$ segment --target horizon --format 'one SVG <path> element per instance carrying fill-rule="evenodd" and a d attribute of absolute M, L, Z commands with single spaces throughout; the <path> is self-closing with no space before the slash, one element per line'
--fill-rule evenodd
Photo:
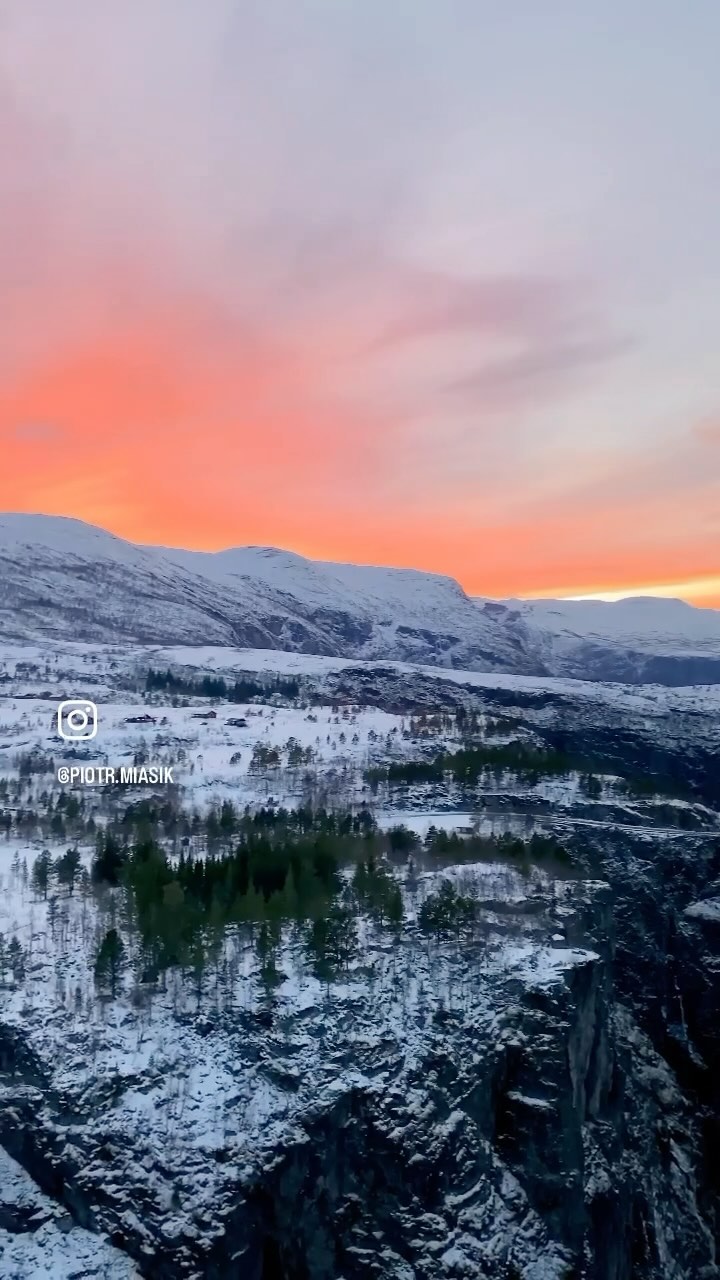
<path fill-rule="evenodd" d="M 512 600 L 567 603 L 619 603 L 634 599 L 674 600 L 695 608 L 720 609 L 720 598 L 713 600 L 701 595 L 695 600 L 686 598 L 682 593 L 682 584 L 662 587 L 641 587 L 625 592 L 599 592 L 584 594 L 557 594 L 550 592 L 527 595 L 498 596 L 483 592 L 471 592 L 459 579 L 455 579 L 470 598 L 494 600 L 505 602 Z M 142 542 L 133 544 L 153 550 L 185 550 L 209 555 L 220 554 L 236 550 L 262 550 L 275 551 L 328 565 L 351 564 L 365 568 L 399 569 L 424 574 L 435 572 L 415 563 L 399 565 L 381 562 L 349 561 L 305 556 L 295 548 L 270 544 L 244 543 L 237 542 L 213 548 L 197 547 Z M 132 543 L 113 530 L 68 514 L 57 515 L 34 511 L 2 511 L 0 519 L 17 516 L 47 520 L 60 519 L 82 524 Z"/>
<path fill-rule="evenodd" d="M 498 599 L 674 595 L 700 606 L 720 608 L 720 402 L 716 354 L 720 340 L 720 172 L 712 165 L 720 8 L 702 0 L 689 12 L 643 0 L 632 10 L 612 0 L 599 18 L 564 0 L 552 7 L 525 5 L 519 23 L 464 0 L 451 7 L 368 4 L 330 9 L 318 0 L 264 6 L 215 0 L 195 9 L 157 0 L 150 13 L 69 0 L 62 7 L 7 5 L 0 56 L 0 133 L 9 159 L 0 174 L 0 279 L 5 310 L 14 319 L 0 359 L 0 506 L 69 514 L 139 543 L 208 550 L 230 545 L 290 546 L 310 559 L 414 567 L 455 577 L 469 594 Z"/>

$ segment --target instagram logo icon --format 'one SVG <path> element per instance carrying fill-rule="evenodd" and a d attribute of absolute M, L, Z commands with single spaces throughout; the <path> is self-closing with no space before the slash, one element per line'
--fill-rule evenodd
<path fill-rule="evenodd" d="M 96 736 L 98 727 L 98 713 L 96 704 L 87 699 L 74 699 L 64 701 L 59 704 L 57 714 L 57 727 L 60 737 L 67 741 L 78 742 L 92 739 Z"/>

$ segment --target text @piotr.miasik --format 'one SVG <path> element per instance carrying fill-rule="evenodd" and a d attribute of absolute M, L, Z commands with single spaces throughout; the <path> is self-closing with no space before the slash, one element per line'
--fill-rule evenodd
<path fill-rule="evenodd" d="M 57 768 L 57 779 L 60 784 L 83 785 L 91 786 L 116 784 L 133 786 L 150 785 L 168 785 L 174 783 L 173 771 L 175 766 L 153 765 L 138 766 L 72 765 L 62 765 Z"/>

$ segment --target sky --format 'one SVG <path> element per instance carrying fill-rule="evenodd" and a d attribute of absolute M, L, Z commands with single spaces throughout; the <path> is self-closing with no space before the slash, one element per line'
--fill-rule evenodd
<path fill-rule="evenodd" d="M 451 574 L 471 593 L 497 596 L 664 592 L 720 607 L 720 161 L 717 90 L 720 7 L 715 0 L 612 0 L 584 5 L 558 0 L 151 0 L 0 0 L 0 509 L 77 516 L 137 541 L 209 549 L 245 544 L 282 546 L 318 558 L 411 566 Z"/>

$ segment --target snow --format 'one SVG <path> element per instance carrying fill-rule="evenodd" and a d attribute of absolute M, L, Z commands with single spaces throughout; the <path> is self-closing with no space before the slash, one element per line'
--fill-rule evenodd
<path fill-rule="evenodd" d="M 420 570 L 314 561 L 292 552 L 270 547 L 238 547 L 212 553 L 157 546 L 136 546 L 100 528 L 72 518 L 10 513 L 0 515 L 0 553 L 13 553 L 21 549 L 42 548 L 56 556 L 109 559 L 131 566 L 160 569 L 180 568 L 217 584 L 232 582 L 283 593 L 306 606 L 343 608 L 389 622 L 395 621 L 398 609 L 417 618 L 420 623 L 471 602 L 453 578 Z M 519 611 L 524 619 L 544 632 L 607 642 L 624 642 L 647 649 L 670 646 L 680 652 L 700 646 L 720 650 L 720 610 L 698 608 L 676 599 L 637 597 L 614 602 L 536 599 L 492 601 L 478 596 L 473 603 L 481 609 L 498 604 L 510 611 Z"/>
<path fill-rule="evenodd" d="M 456 581 L 420 571 L 316 563 L 290 553 L 264 548 L 241 548 L 215 553 L 147 546 L 138 547 L 79 521 L 53 517 L 10 515 L 0 518 L 0 557 L 15 607 L 7 613 L 7 631 L 34 639 L 39 633 L 72 635 L 78 611 L 96 626 L 98 637 L 109 638 L 113 631 L 131 637 L 165 639 L 174 633 L 178 638 L 229 643 L 243 629 L 264 633 L 268 646 L 285 643 L 321 652 L 361 650 L 376 657 L 397 649 L 426 654 L 434 649 L 433 632 L 470 652 L 480 647 L 492 666 L 512 665 L 513 649 L 494 621 L 482 617 Z"/>
<path fill-rule="evenodd" d="M 253 945 L 234 930 L 228 930 L 213 989 L 209 976 L 202 1014 L 192 984 L 171 972 L 166 992 L 157 992 L 146 1007 L 134 1004 L 129 977 L 114 1003 L 104 1004 L 94 996 L 91 963 L 105 905 L 78 892 L 62 897 L 52 926 L 49 903 L 33 895 L 23 870 L 37 851 L 30 846 L 0 843 L 0 931 L 17 936 L 30 953 L 23 987 L 4 991 L 3 1022 L 19 1028 L 49 1076 L 52 1091 L 86 1114 L 85 1136 L 92 1132 L 114 1151 L 113 1177 L 167 1209 L 166 1236 L 206 1229 L 221 1198 L 240 1172 L 271 1160 L 299 1117 L 355 1087 L 383 1087 L 403 1061 L 405 1071 L 420 1065 L 438 1008 L 471 1020 L 475 1043 L 492 1038 L 507 981 L 548 988 L 563 983 L 570 968 L 595 961 L 594 951 L 554 946 L 540 938 L 484 940 L 468 964 L 468 944 L 439 947 L 417 937 L 410 912 L 404 947 L 395 947 L 367 921 L 361 927 L 361 955 L 329 989 L 310 972 L 291 928 L 283 939 L 277 963 L 284 978 L 277 990 L 273 1033 L 253 1031 L 251 1019 L 264 1002 Z M 59 1238 L 54 1227 L 45 1225 L 26 1242 L 11 1241 L 11 1258 L 32 1277 L 43 1248 L 56 1276 L 72 1275 L 70 1260 L 84 1259 L 85 1233 Z M 503 867 L 446 868 L 442 875 L 475 877 L 476 888 L 513 901 L 521 894 L 519 879 Z M 82 1173 L 87 1184 L 107 1182 L 107 1166 L 90 1161 Z M 431 888 L 432 878 L 423 877 L 421 893 Z M 214 1154 L 222 1149 L 227 1157 L 219 1164 Z M 117 1267 L 112 1276 L 134 1275 Z M 24 1183 L 21 1172 L 8 1181 Z M 95 1260 L 104 1258 L 99 1241 Z M 176 1196 L 170 1206 L 170 1181 Z"/>
<path fill-rule="evenodd" d="M 538 946 L 531 943 L 509 943 L 503 949 L 502 958 L 509 971 L 524 981 L 528 986 L 542 988 L 553 986 L 571 969 L 598 961 L 600 958 L 597 952 L 580 948 L 569 948 L 557 946 Z"/>
<path fill-rule="evenodd" d="M 266 672 L 281 676 L 307 676 L 321 677 L 343 671 L 371 670 L 375 667 L 408 676 L 418 674 L 433 679 L 480 689 L 495 689 L 542 695 L 551 694 L 642 711 L 649 715 L 657 715 L 674 710 L 720 710 L 720 685 L 670 687 L 650 684 L 638 685 L 585 680 L 567 677 L 521 675 L 478 671 L 460 668 L 441 668 L 415 663 L 339 658 L 277 650 L 246 649 L 229 646 L 155 646 L 147 650 L 157 665 L 177 664 L 223 672 Z"/>
<path fill-rule="evenodd" d="M 448 880 L 460 894 L 475 898 L 479 902 L 492 902 L 519 903 L 525 901 L 537 890 L 552 892 L 553 883 L 550 877 L 538 867 L 531 867 L 526 876 L 514 867 L 500 861 L 452 864 L 423 873 L 420 879 L 422 898 L 437 888 L 441 881 Z"/>
<path fill-rule="evenodd" d="M 142 1274 L 130 1259 L 97 1234 L 76 1226 L 65 1231 L 49 1221 L 35 1231 L 19 1234 L 0 1231 L 0 1277 L 4 1280 L 67 1280 L 132 1280 L 139 1280 Z"/>
<path fill-rule="evenodd" d="M 470 603 L 459 584 L 450 577 L 415 570 L 312 561 L 292 552 L 266 547 L 239 547 L 213 553 L 162 548 L 162 554 L 182 567 L 218 582 L 227 581 L 228 577 L 260 581 L 301 601 L 304 605 L 343 608 L 377 618 L 381 621 L 392 621 L 399 609 L 417 616 L 419 621 L 440 611 Z"/>
<path fill-rule="evenodd" d="M 561 636 L 579 637 L 585 640 L 606 643 L 622 643 L 645 651 L 660 652 L 668 649 L 678 653 L 708 650 L 716 655 L 720 650 L 720 610 L 697 607 L 678 599 L 646 597 L 629 597 L 620 601 L 510 600 L 504 602 L 511 608 L 519 610 L 525 620 L 545 632 Z"/>
<path fill-rule="evenodd" d="M 405 922 L 401 947 L 364 918 L 359 922 L 360 954 L 330 986 L 313 975 L 296 931 L 288 926 L 280 943 L 272 1031 L 258 1029 L 255 1021 L 267 1003 L 251 938 L 230 927 L 199 1004 L 192 982 L 171 972 L 164 992 L 137 992 L 130 971 L 115 1002 L 99 1001 L 91 972 L 94 951 L 111 915 L 108 899 L 91 894 L 57 894 L 53 905 L 34 896 L 26 876 L 41 846 L 5 839 L 0 842 L 0 929 L 7 939 L 16 935 L 28 953 L 26 980 L 3 989 L 3 1022 L 21 1031 L 48 1074 L 51 1091 L 87 1116 L 86 1133 L 114 1148 L 113 1176 L 128 1182 L 128 1202 L 161 1206 L 167 1239 L 221 1228 L 216 1209 L 230 1189 L 274 1155 L 309 1109 L 326 1106 L 353 1086 L 384 1088 L 402 1071 L 420 1070 L 439 1010 L 465 1020 L 479 1049 L 490 1043 L 519 987 L 564 990 L 572 970 L 598 962 L 595 950 L 567 946 L 557 920 L 572 918 L 577 902 L 606 886 L 553 880 L 538 867 L 525 874 L 500 862 L 458 863 L 404 876 Z M 224 796 L 239 804 L 298 798 L 304 769 L 251 776 L 247 768 L 255 743 L 284 746 L 290 737 L 314 750 L 319 784 L 339 775 L 343 799 L 361 797 L 358 774 L 369 760 L 417 754 L 417 743 L 402 736 L 408 719 L 367 706 L 337 712 L 327 707 L 216 704 L 217 718 L 206 722 L 193 719 L 197 706 L 171 706 L 125 689 L 136 672 L 177 662 L 193 669 L 325 674 L 349 663 L 300 655 L 208 647 L 2 645 L 0 667 L 10 677 L 0 687 L 0 771 L 12 773 L 16 751 L 38 743 L 60 763 L 65 753 L 52 722 L 56 695 L 94 696 L 100 705 L 100 733 L 89 746 L 91 762 L 119 765 L 145 746 L 151 763 L 175 760 L 184 802 L 201 808 Z M 448 671 L 444 676 L 489 687 L 570 689 L 580 697 L 666 716 L 668 706 L 698 705 L 699 692 L 627 690 L 566 682 Z M 86 1234 L 75 1227 L 66 1233 L 51 1219 L 8 1244 L 17 1276 L 39 1276 L 43 1249 L 55 1276 L 70 1278 L 85 1266 Z M 445 877 L 482 905 L 482 937 L 437 943 L 419 935 L 416 907 Z M 384 806 L 377 816 L 389 825 L 403 820 L 415 828 L 472 826 L 472 814 L 399 811 Z M 543 781 L 540 798 L 570 806 L 577 800 L 575 779 Z M 548 918 L 511 909 L 538 894 L 556 907 Z M 5 1180 L 18 1204 L 34 1194 L 13 1171 Z M 145 708 L 158 718 L 156 726 L 127 725 L 127 718 Z M 102 1185 L 108 1170 L 97 1161 L 83 1170 L 90 1184 Z M 105 1265 L 104 1242 L 92 1235 L 93 1265 Z M 445 729 L 428 745 L 439 750 L 454 740 Z M 135 1272 L 119 1270 L 109 1254 L 108 1274 L 130 1277 Z M 466 1248 L 460 1235 L 443 1246 L 461 1252 Z M 230 728 L 227 719 L 245 717 L 246 728 Z M 40 668 L 32 679 L 21 665 L 30 661 Z M 37 785 L 53 785 L 44 774 Z"/>
<path fill-rule="evenodd" d="M 0 559 L 9 589 L 1 616 L 7 633 L 32 640 L 41 635 L 75 635 L 78 615 L 100 640 L 123 634 L 126 639 L 231 644 L 244 637 L 260 643 L 352 655 L 358 660 L 407 659 L 435 663 L 443 670 L 465 666 L 504 671 L 566 671 L 575 676 L 607 667 L 607 659 L 618 659 L 618 671 L 626 669 L 628 654 L 691 656 L 720 661 L 720 611 L 694 608 L 679 601 L 645 599 L 605 602 L 471 600 L 453 578 L 418 570 L 312 561 L 294 553 L 267 547 L 239 547 L 213 553 L 133 544 L 75 519 L 9 513 L 0 517 Z"/>
<path fill-rule="evenodd" d="M 506 1095 L 508 1099 L 534 1110 L 542 1112 L 550 1112 L 555 1109 L 552 1104 L 548 1100 L 524 1094 L 518 1091 L 510 1090 Z"/>
<path fill-rule="evenodd" d="M 28 883 L 28 873 L 41 846 L 7 839 L 0 842 L 0 930 L 8 940 L 15 935 L 30 956 L 25 983 L 4 993 L 4 1022 L 24 1026 L 41 1057 L 52 1065 L 56 1090 L 83 1095 L 88 1086 L 87 1062 L 92 1059 L 95 1081 L 123 1081 L 121 1094 L 105 1121 L 118 1135 L 131 1134 L 158 1154 L 172 1137 L 188 1149 L 211 1151 L 231 1139 L 248 1154 L 256 1151 L 260 1133 L 268 1140 L 269 1128 L 321 1085 L 337 1087 L 337 1070 L 328 1059 L 321 1071 L 317 1061 L 306 1080 L 309 1062 L 286 1063 L 302 1085 L 295 1098 L 271 1076 L 260 1074 L 228 1035 L 218 1032 L 210 1042 L 177 1014 L 194 1009 L 197 997 L 178 976 L 170 979 L 167 992 L 153 997 L 151 1012 L 134 1008 L 128 990 L 108 1010 L 94 998 L 91 957 L 103 928 L 102 915 L 108 905 L 78 892 L 38 900 Z M 368 925 L 361 925 L 361 944 L 364 952 L 359 969 L 334 984 L 333 1006 L 352 1010 L 352 1039 L 371 1048 L 392 1034 L 410 1054 L 430 1014 L 426 990 L 449 1009 L 466 1001 L 467 976 L 459 986 L 456 976 L 461 956 L 428 953 L 413 946 L 393 958 Z M 493 998 L 481 995 L 484 986 L 510 974 L 534 985 L 560 981 L 568 967 L 595 958 L 592 952 L 553 946 L 549 927 L 545 941 L 529 940 L 484 948 L 473 979 L 481 1006 L 492 1016 Z M 538 889 L 550 890 L 549 877 L 534 867 L 528 877 L 500 862 L 447 865 L 405 886 L 407 926 L 412 926 L 418 902 L 445 877 L 480 901 L 518 903 Z M 302 1030 L 293 1032 L 299 1050 L 304 1043 L 314 1059 L 319 1036 L 323 1040 L 327 1006 L 325 986 L 309 973 L 291 936 L 283 940 L 277 967 L 285 976 L 276 993 L 286 1019 L 302 1017 Z M 219 966 L 228 965 L 234 977 L 230 988 L 215 993 L 222 1007 L 246 1013 L 258 1005 L 257 958 L 248 942 L 229 929 Z M 124 708 L 113 707 L 107 722 L 108 738 L 124 729 L 113 721 Z M 374 972 L 372 996 L 368 1002 L 367 968 Z M 178 724 L 189 709 L 169 708 Z M 32 719 L 32 704 L 20 704 L 23 717 Z M 277 709 L 285 730 L 291 710 Z M 339 1039 L 330 1058 L 341 1058 L 343 1047 Z M 567 897 L 568 886 L 559 883 L 555 893 Z"/>
<path fill-rule="evenodd" d="M 40 515 L 0 513 L 0 552 L 17 552 L 19 548 L 41 548 L 58 556 L 74 555 L 82 557 L 97 556 L 101 558 L 122 560 L 129 565 L 148 559 L 140 548 L 102 529 L 72 518 Z"/>
<path fill-rule="evenodd" d="M 697 902 L 690 905 L 686 908 L 684 914 L 690 918 L 697 919 L 713 923 L 720 923 L 720 898 L 714 898 Z"/>
<path fill-rule="evenodd" d="M 85 686 L 98 703 L 98 735 L 87 746 L 89 753 L 83 764 L 118 766 L 132 764 L 135 752 L 146 751 L 149 764 L 173 765 L 175 782 L 183 788 L 191 802 L 205 810 L 215 801 L 230 798 L 237 805 L 270 801 L 296 802 L 303 796 L 307 773 L 319 782 L 339 781 L 345 772 L 345 790 L 360 800 L 362 770 L 373 756 L 388 758 L 413 748 L 401 738 L 403 718 L 374 708 L 361 708 L 346 719 L 325 707 L 305 708 L 227 703 L 215 706 L 217 718 L 206 721 L 193 718 L 207 705 L 178 707 L 117 700 L 117 692 L 102 700 L 98 692 Z M 37 746 L 52 754 L 55 765 L 78 763 L 73 748 L 57 737 L 54 699 L 0 697 L 0 773 L 13 767 L 13 753 Z M 259 744 L 281 750 L 283 767 L 254 775 L 248 771 L 254 748 Z M 291 738 L 314 754 L 312 764 L 288 769 L 285 747 Z M 149 712 L 156 720 L 156 724 L 127 724 L 128 718 Z M 246 718 L 246 727 L 229 726 L 228 720 Z M 438 740 L 438 749 L 450 741 L 447 736 Z M 52 676 L 43 682 L 52 690 Z"/>
<path fill-rule="evenodd" d="M 228 927 L 219 958 L 207 968 L 200 1000 L 189 978 L 171 971 L 165 991 L 140 991 L 131 965 L 116 1001 L 100 1001 L 93 980 L 93 956 L 114 909 L 108 894 L 78 891 L 38 898 L 27 878 L 41 845 L 13 839 L 0 841 L 0 932 L 19 939 L 27 953 L 26 978 L 16 986 L 9 976 L 2 991 L 3 1024 L 21 1034 L 48 1076 L 48 1092 L 82 1116 L 85 1139 L 114 1149 L 112 1175 L 127 1195 L 123 1224 L 142 1240 L 150 1205 L 168 1240 L 223 1230 L 219 1207 L 299 1133 L 301 1120 L 354 1087 L 403 1090 L 423 1064 L 441 1012 L 472 1028 L 472 1053 L 491 1047 L 520 989 L 565 992 L 571 973 L 600 961 L 596 950 L 566 944 L 579 939 L 577 907 L 607 885 L 553 880 L 541 867 L 524 872 L 497 860 L 401 870 L 405 911 L 401 943 L 363 917 L 359 922 L 359 954 L 332 984 L 321 982 L 311 970 L 299 930 L 286 926 L 279 944 L 271 1030 L 258 1022 L 269 1001 L 249 931 Z M 12 774 L 17 752 L 39 744 L 59 763 L 70 756 L 55 733 L 53 712 L 60 696 L 91 696 L 100 704 L 100 733 L 88 748 L 88 761 L 120 766 L 144 748 L 150 763 L 174 763 L 183 804 L 203 810 L 216 801 L 295 803 L 303 794 L 305 767 L 252 774 L 247 769 L 257 743 L 284 749 L 290 737 L 313 751 L 314 786 L 337 786 L 343 803 L 369 798 L 360 777 L 367 763 L 418 755 L 418 741 L 406 736 L 408 718 L 365 706 L 337 712 L 325 706 L 214 705 L 215 720 L 194 720 L 197 705 L 176 706 L 139 692 L 146 668 L 176 665 L 192 670 L 310 676 L 319 686 L 340 670 L 369 669 L 365 662 L 228 646 L 59 644 L 2 644 L 0 682 L 0 773 Z M 290 554 L 257 548 L 210 557 L 220 595 L 232 568 L 234 599 L 261 579 L 276 593 L 291 572 L 307 606 L 360 596 L 377 621 L 398 597 L 407 611 L 445 610 L 456 584 L 403 572 L 314 565 Z M 0 1233 L 0 1279 L 110 1275 L 122 1280 L 138 1274 L 103 1238 L 78 1229 L 0 1150 L 0 1188 L 14 1215 L 31 1214 L 33 1229 L 14 1235 Z M 425 675 L 473 687 L 570 697 L 579 713 L 642 716 L 651 728 L 694 712 L 710 718 L 720 710 L 720 686 L 685 690 L 598 684 L 564 678 L 490 674 L 384 662 L 401 676 Z M 84 555 L 190 579 L 195 570 L 72 521 L 40 530 L 53 542 L 48 554 Z M 420 935 L 418 905 L 446 878 L 480 906 L 477 936 L 437 941 Z M 576 779 L 544 779 L 534 788 L 521 788 L 508 776 L 492 792 L 545 801 L 557 822 L 573 820 L 581 802 Z M 376 816 L 382 824 L 404 823 L 423 835 L 431 827 L 488 829 L 469 812 L 415 811 L 409 794 L 399 811 L 382 795 Z M 517 1227 L 508 1207 L 519 1192 L 506 1177 L 507 1205 L 494 1195 L 483 1206 L 468 1205 L 465 1227 L 491 1239 L 505 1219 Z M 31 516 L 0 521 L 0 550 L 39 535 Z M 473 1267 L 472 1240 L 461 1231 L 441 1243 L 449 1260 Z M 90 1187 L 107 1185 L 108 1167 L 88 1156 L 82 1172 Z M 711 899 L 688 908 L 690 918 L 720 919 L 720 900 Z M 451 728 L 423 743 L 431 753 L 455 745 Z M 128 725 L 127 718 L 145 709 L 158 718 L 155 726 Z M 559 1277 L 563 1267 L 546 1260 L 532 1274 Z M 122 918 L 120 925 L 131 960 L 138 943 Z M 539 1110 L 546 1104 L 531 1091 L 514 1099 Z M 52 776 L 40 775 L 32 786 L 53 788 Z M 498 814 L 499 829 L 511 826 L 512 813 Z M 226 721 L 241 716 L 248 725 L 234 729 Z"/>
<path fill-rule="evenodd" d="M 138 1280 L 141 1274 L 130 1259 L 97 1234 L 73 1225 L 71 1220 L 52 1200 L 41 1193 L 24 1169 L 0 1147 L 0 1217 L 5 1213 L 20 1214 L 28 1229 L 15 1233 L 0 1228 L 0 1280 L 77 1280 L 81 1276 L 86 1280 Z"/>
<path fill-rule="evenodd" d="M 97 646 L 84 644 L 20 645 L 0 645 L 0 775 L 15 770 L 17 753 L 39 747 L 56 763 L 119 767 L 132 764 L 140 752 L 149 765 L 171 766 L 185 803 L 202 811 L 229 798 L 237 806 L 272 802 L 291 805 L 323 794 L 328 802 L 368 803 L 382 826 L 406 825 L 423 837 L 431 826 L 489 835 L 510 831 L 523 836 L 544 815 L 552 815 L 553 824 L 604 825 L 603 813 L 589 812 L 576 775 L 540 778 L 536 783 L 524 783 L 511 773 L 487 780 L 478 788 L 475 812 L 459 792 L 408 785 L 395 794 L 370 789 L 362 774 L 369 765 L 453 751 L 461 742 L 453 728 L 435 728 L 429 737 L 410 732 L 411 718 L 363 705 L 338 708 L 311 703 L 311 687 L 303 691 L 303 705 L 279 706 L 190 699 L 190 705 L 171 706 L 166 695 L 130 691 L 142 688 L 148 666 L 164 670 L 169 664 L 189 675 L 222 672 L 226 679 L 247 674 L 309 677 L 319 691 L 332 671 L 368 665 L 291 653 L 211 647 Z M 574 715 L 634 716 L 659 735 L 688 720 L 691 730 L 711 735 L 720 705 L 720 686 L 686 689 L 642 688 L 565 680 L 447 671 L 441 677 L 478 687 L 544 692 L 573 698 Z M 62 742 L 56 733 L 56 703 L 67 697 L 90 697 L 98 704 L 98 737 L 77 749 Z M 638 806 L 618 797 L 608 776 L 603 797 L 616 827 L 623 821 L 634 832 L 641 821 L 660 830 L 652 798 Z M 259 744 L 279 750 L 282 766 L 254 773 L 249 770 L 254 748 Z M 311 753 L 310 763 L 287 768 L 290 739 Z M 717 814 L 694 807 L 705 828 L 718 824 Z M 152 715 L 156 724 L 127 724 L 140 713 Z M 399 674 L 413 675 L 417 669 L 408 664 L 394 664 Z M 217 714 L 210 721 L 195 718 L 210 708 Z M 52 776 L 43 775 L 43 786 L 52 785 Z M 228 723 L 245 718 L 245 727 Z M 670 826 L 667 835 L 683 834 Z"/>

